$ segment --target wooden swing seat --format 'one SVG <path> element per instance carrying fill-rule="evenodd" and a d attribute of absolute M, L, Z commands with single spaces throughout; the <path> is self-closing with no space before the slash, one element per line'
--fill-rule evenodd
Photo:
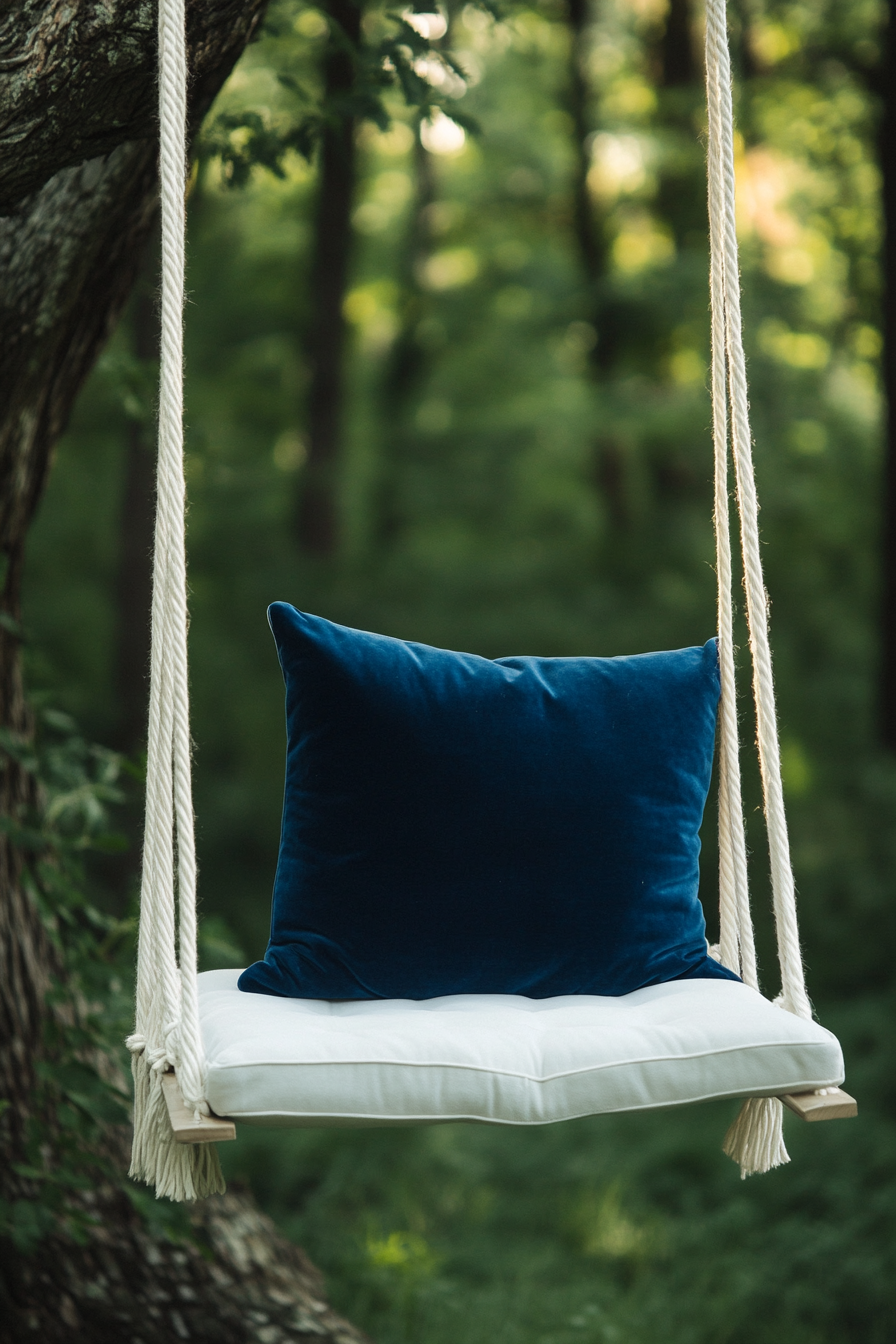
<path fill-rule="evenodd" d="M 237 1139 L 235 1122 L 213 1114 L 197 1119 L 184 1106 L 174 1071 L 163 1076 L 162 1084 L 175 1142 L 183 1144 L 224 1142 Z M 801 1119 L 808 1121 L 828 1120 L 854 1117 L 859 1113 L 856 1100 L 839 1087 L 821 1094 L 814 1092 L 784 1095 L 780 1099 L 786 1107 Z"/>
<path fill-rule="evenodd" d="M 203 1042 L 208 1062 L 208 1099 L 221 1113 L 198 1119 L 184 1107 L 173 1072 L 162 1079 L 174 1136 L 180 1143 L 217 1142 L 235 1138 L 235 1121 L 271 1127 L 401 1125 L 460 1120 L 519 1126 L 539 1125 L 583 1115 L 671 1107 L 714 1098 L 777 1095 L 796 1114 L 809 1121 L 855 1116 L 857 1103 L 837 1086 L 843 1077 L 842 1055 L 836 1039 L 819 1025 L 780 1010 L 744 984 L 712 980 L 671 982 L 615 999 L 583 995 L 536 1001 L 513 996 L 459 995 L 437 1000 L 328 1003 L 241 993 L 236 987 L 237 972 L 217 971 L 199 976 Z"/>

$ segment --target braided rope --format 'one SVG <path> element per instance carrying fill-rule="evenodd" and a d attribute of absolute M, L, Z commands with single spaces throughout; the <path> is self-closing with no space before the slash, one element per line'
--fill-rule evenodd
<path fill-rule="evenodd" d="M 162 250 L 160 390 L 145 827 L 138 955 L 135 1033 L 129 1038 L 135 1081 L 135 1128 L 131 1174 L 155 1185 L 157 1193 L 188 1200 L 223 1189 L 216 1154 L 205 1146 L 174 1144 L 161 1087 L 161 1073 L 175 1067 L 185 1104 L 196 1113 L 209 1113 L 205 1095 L 205 1066 L 198 1011 L 195 838 L 192 800 L 188 686 L 184 468 L 183 463 L 183 308 L 184 304 L 187 71 L 184 0 L 159 0 L 159 93 Z M 179 899 L 175 912 L 175 885 Z"/>
<path fill-rule="evenodd" d="M 722 248 L 716 243 L 715 257 L 721 256 L 732 453 L 735 467 L 749 635 L 753 666 L 753 689 L 757 722 L 757 737 L 770 856 L 772 886 L 782 984 L 782 1005 L 797 1015 L 811 1019 L 812 1013 L 805 987 L 781 775 L 780 751 L 768 629 L 768 601 L 763 578 L 759 541 L 758 510 L 752 454 L 746 372 L 742 333 L 738 252 L 736 232 L 733 109 L 724 0 L 708 0 L 706 23 L 707 72 L 710 137 L 715 143 L 709 155 L 711 228 L 717 235 L 722 224 Z"/>
<path fill-rule="evenodd" d="M 741 314 L 738 249 L 736 231 L 733 111 L 725 0 L 706 0 L 706 68 L 708 127 L 708 186 L 711 250 L 712 376 L 720 664 L 721 671 L 719 833 L 720 865 L 720 957 L 724 964 L 738 969 L 746 984 L 759 989 L 748 885 L 736 719 L 730 534 L 727 476 L 728 407 L 739 517 L 756 720 L 782 989 L 777 1004 L 802 1017 L 812 1017 L 805 987 L 781 776 L 780 752 L 768 630 L 768 601 L 762 571 Z M 783 1139 L 783 1106 L 777 1098 L 751 1098 L 744 1102 L 724 1141 L 724 1151 L 740 1164 L 742 1177 L 789 1162 Z"/>
<path fill-rule="evenodd" d="M 709 205 L 711 253 L 712 389 L 714 457 L 714 517 L 718 588 L 717 612 L 721 690 L 719 722 L 719 813 L 720 961 L 742 976 L 749 985 L 758 987 L 752 924 L 750 916 L 739 753 L 733 635 L 732 567 L 727 469 L 727 382 L 724 310 L 724 251 L 717 223 L 724 208 L 719 157 L 721 147 L 710 97 L 709 178 Z"/>

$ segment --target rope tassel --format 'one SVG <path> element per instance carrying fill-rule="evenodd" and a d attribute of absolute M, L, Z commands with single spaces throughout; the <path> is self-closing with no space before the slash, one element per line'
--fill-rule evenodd
<path fill-rule="evenodd" d="M 129 1176 L 154 1187 L 156 1195 L 179 1202 L 198 1200 L 226 1190 L 215 1144 L 182 1144 L 175 1141 L 161 1084 L 161 1072 L 153 1067 L 144 1052 L 132 1053 L 132 1074 L 134 1082 L 134 1135 Z"/>
<path fill-rule="evenodd" d="M 783 1104 L 775 1097 L 747 1098 L 724 1138 L 723 1152 L 740 1165 L 742 1179 L 755 1174 L 763 1174 L 790 1161 L 783 1139 Z"/>

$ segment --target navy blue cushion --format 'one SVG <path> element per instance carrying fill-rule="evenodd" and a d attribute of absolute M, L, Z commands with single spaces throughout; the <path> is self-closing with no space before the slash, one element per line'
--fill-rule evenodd
<path fill-rule="evenodd" d="M 411 998 L 478 992 L 545 997 L 573 993 L 616 995 L 680 977 L 734 977 L 707 955 L 698 885 L 699 831 L 710 779 L 719 688 L 717 645 L 620 658 L 483 658 L 352 630 L 276 602 L 268 611 L 286 683 L 288 747 L 284 811 L 269 950 L 238 980 L 241 990 L 283 996 L 331 999 Z"/>

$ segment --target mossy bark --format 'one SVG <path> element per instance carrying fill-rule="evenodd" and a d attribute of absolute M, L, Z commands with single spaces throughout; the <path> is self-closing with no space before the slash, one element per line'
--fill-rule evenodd
<path fill-rule="evenodd" d="M 84 1202 L 98 1223 L 83 1245 L 58 1236 L 47 1239 L 33 1255 L 24 1258 L 5 1246 L 0 1261 L 0 1342 L 10 1344 L 38 1340 L 43 1344 L 176 1344 L 191 1340 L 211 1344 L 367 1344 L 369 1339 L 333 1311 L 326 1302 L 322 1277 L 299 1248 L 285 1241 L 245 1193 L 233 1192 L 197 1204 L 191 1214 L 192 1235 L 176 1241 L 152 1231 L 121 1192 L 101 1186 Z"/>
<path fill-rule="evenodd" d="M 21 668 L 21 577 L 26 537 L 44 488 L 53 449 L 86 376 L 121 313 L 137 275 L 156 211 L 155 6 L 142 0 L 91 0 L 75 6 L 60 0 L 26 0 L 0 17 L 0 728 L 26 738 L 31 730 Z M 81 1198 L 94 1224 L 81 1245 L 59 1231 L 26 1257 L 10 1243 L 0 1244 L 0 1340 L 170 1341 L 187 1339 L 276 1343 L 311 1339 L 356 1344 L 362 1337 L 330 1311 L 322 1299 L 319 1277 L 297 1249 L 284 1243 L 244 1195 L 209 1201 L 195 1211 L 196 1239 L 175 1244 L 140 1217 L 122 1191 L 101 1183 Z M 27 1194 L 27 1178 L 14 1171 L 26 1123 L 34 1117 L 35 1068 L 41 1056 L 47 989 L 60 972 L 24 878 L 28 858 L 0 830 L 0 1099 L 0 1200 L 10 1202 Z M 194 131 L 261 19 L 265 0 L 189 0 L 188 21 L 191 55 L 190 113 Z M 36 802 L 29 777 L 10 756 L 0 751 L 0 808 L 6 818 L 21 818 Z M 109 1134 L 106 1155 L 121 1141 Z"/>

